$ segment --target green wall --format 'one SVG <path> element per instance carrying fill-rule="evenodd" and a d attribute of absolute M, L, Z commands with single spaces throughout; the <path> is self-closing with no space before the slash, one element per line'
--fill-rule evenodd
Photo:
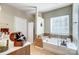
<path fill-rule="evenodd" d="M 69 16 L 70 20 L 70 28 L 69 26 L 70 30 L 70 34 L 72 34 L 72 5 L 71 5 L 61 8 L 53 10 L 52 11 L 46 12 L 42 14 L 44 19 L 45 19 L 44 23 L 46 25 L 44 26 L 45 28 L 44 32 L 46 32 L 50 33 L 50 18 L 53 17 L 61 16 L 65 15 L 69 15 L 70 17 Z"/>

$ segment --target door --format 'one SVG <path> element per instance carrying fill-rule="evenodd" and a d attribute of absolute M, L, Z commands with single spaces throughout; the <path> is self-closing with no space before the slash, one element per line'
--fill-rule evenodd
<path fill-rule="evenodd" d="M 26 38 L 27 36 L 27 20 L 19 17 L 15 17 L 15 21 L 14 30 L 16 32 L 22 32 L 25 36 Z"/>
<path fill-rule="evenodd" d="M 29 22 L 28 25 L 28 41 L 33 42 L 33 22 Z"/>

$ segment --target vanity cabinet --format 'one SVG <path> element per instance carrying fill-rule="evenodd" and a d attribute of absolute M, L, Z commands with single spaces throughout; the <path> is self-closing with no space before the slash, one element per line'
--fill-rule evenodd
<path fill-rule="evenodd" d="M 29 45 L 27 46 L 26 46 L 13 52 L 12 52 L 7 55 L 30 55 L 30 45 Z"/>

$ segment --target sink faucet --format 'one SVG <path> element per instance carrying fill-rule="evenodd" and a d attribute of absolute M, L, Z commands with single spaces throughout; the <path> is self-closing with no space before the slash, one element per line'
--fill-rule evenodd
<path fill-rule="evenodd" d="M 67 48 L 67 44 L 66 41 L 63 40 L 61 43 L 62 46 L 66 46 Z"/>

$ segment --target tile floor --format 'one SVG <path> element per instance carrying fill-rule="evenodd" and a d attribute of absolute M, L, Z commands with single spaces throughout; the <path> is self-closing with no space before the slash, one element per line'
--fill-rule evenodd
<path fill-rule="evenodd" d="M 34 45 L 31 45 L 30 50 L 31 48 L 31 55 L 56 55 L 56 54 L 46 50 L 42 49 L 43 48 L 34 47 Z"/>

